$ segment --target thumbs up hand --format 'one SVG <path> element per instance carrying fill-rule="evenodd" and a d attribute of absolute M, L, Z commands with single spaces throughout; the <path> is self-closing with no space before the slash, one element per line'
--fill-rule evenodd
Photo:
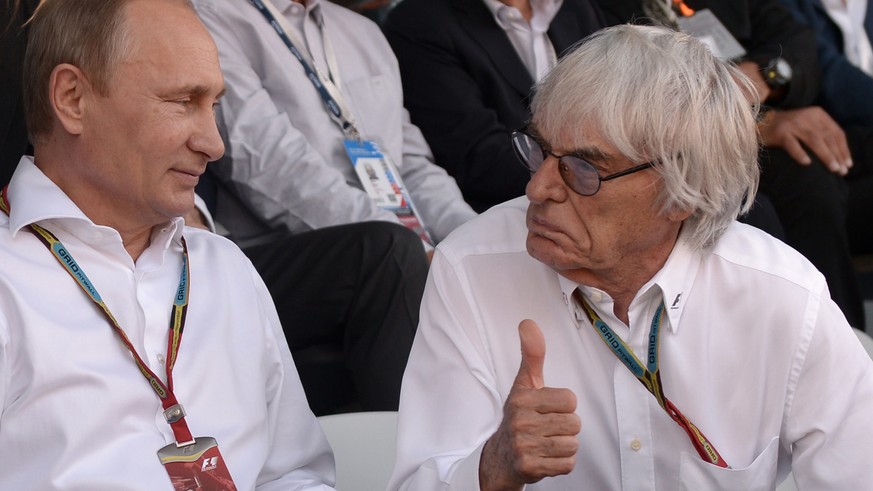
<path fill-rule="evenodd" d="M 485 491 L 499 490 L 503 491 L 520 490 L 525 484 L 537 482 L 545 477 L 567 474 L 574 468 L 581 424 L 576 413 L 576 395 L 568 389 L 545 387 L 543 372 L 546 348 L 543 333 L 533 320 L 523 320 L 519 326 L 519 330 L 522 358 L 519 370 L 504 406 L 504 417 L 496 432 L 486 443 L 481 456 L 479 470 L 480 490 Z"/>

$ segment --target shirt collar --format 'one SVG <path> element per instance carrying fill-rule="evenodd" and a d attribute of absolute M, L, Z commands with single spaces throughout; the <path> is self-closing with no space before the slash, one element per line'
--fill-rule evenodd
<path fill-rule="evenodd" d="M 320 24 L 322 20 L 321 4 L 321 0 L 307 0 L 305 5 L 296 4 L 305 8 L 305 11 L 313 16 L 316 21 Z M 271 0 L 275 8 L 284 15 L 288 15 L 290 10 L 293 8 L 296 3 L 292 0 Z"/>
<path fill-rule="evenodd" d="M 8 189 L 8 197 L 10 204 L 9 229 L 13 238 L 22 229 L 34 223 L 53 220 L 75 235 L 79 235 L 74 231 L 82 229 L 94 230 L 100 228 L 117 233 L 114 229 L 94 224 L 65 193 L 36 166 L 31 156 L 23 156 L 10 181 Z M 172 244 L 180 244 L 185 222 L 180 216 L 159 227 L 155 227 L 152 236 L 152 246 L 158 246 L 165 250 Z M 163 236 L 164 240 L 159 239 Z"/>
<path fill-rule="evenodd" d="M 702 259 L 701 253 L 693 251 L 685 239 L 686 234 L 683 227 L 677 242 L 663 267 L 647 282 L 640 289 L 631 304 L 631 309 L 640 302 L 649 302 L 655 300 L 664 302 L 671 332 L 675 334 L 678 330 L 679 323 Z M 572 294 L 578 287 L 585 297 L 594 304 L 598 304 L 610 297 L 605 292 L 589 286 L 579 284 L 562 276 L 558 275 L 563 297 L 568 305 L 572 315 L 578 320 L 586 319 L 585 313 L 572 301 Z"/>
<path fill-rule="evenodd" d="M 546 32 L 555 16 L 562 5 L 563 0 L 531 0 L 531 5 L 533 12 L 531 20 L 531 27 L 539 32 Z M 504 30 L 512 29 L 509 20 L 510 18 L 510 12 L 518 12 L 518 9 L 507 5 L 498 0 L 483 0 L 485 4 L 491 12 L 496 22 Z"/>

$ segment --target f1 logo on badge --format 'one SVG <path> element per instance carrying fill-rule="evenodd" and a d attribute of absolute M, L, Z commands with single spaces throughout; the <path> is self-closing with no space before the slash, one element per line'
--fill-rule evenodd
<path fill-rule="evenodd" d="M 203 462 L 201 469 L 201 472 L 204 472 L 214 470 L 217 466 L 219 456 L 214 457 L 205 459 Z"/>

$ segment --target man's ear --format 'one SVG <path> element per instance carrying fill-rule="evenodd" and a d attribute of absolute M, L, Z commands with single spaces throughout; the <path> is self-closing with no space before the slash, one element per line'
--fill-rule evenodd
<path fill-rule="evenodd" d="M 49 96 L 53 111 L 61 126 L 69 133 L 75 135 L 81 134 L 83 129 L 83 119 L 87 96 L 91 91 L 90 85 L 82 70 L 73 65 L 64 63 L 56 66 L 52 72 L 49 85 Z"/>
<path fill-rule="evenodd" d="M 688 218 L 693 214 L 691 211 L 680 209 L 674 207 L 667 211 L 667 218 L 674 222 L 682 222 Z"/>

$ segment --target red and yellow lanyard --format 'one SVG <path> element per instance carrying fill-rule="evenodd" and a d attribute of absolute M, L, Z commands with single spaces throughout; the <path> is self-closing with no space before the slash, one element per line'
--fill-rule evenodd
<path fill-rule="evenodd" d="M 663 301 L 659 306 L 652 321 L 648 340 L 648 362 L 645 367 L 635 355 L 633 351 L 599 316 L 589 305 L 578 289 L 573 292 L 573 298 L 584 309 L 592 327 L 617 358 L 622 362 L 656 399 L 659 404 L 676 423 L 684 429 L 701 458 L 717 466 L 725 468 L 730 467 L 703 433 L 686 417 L 679 410 L 666 396 L 661 385 L 658 361 L 660 330 L 665 314 L 665 307 Z"/>
<path fill-rule="evenodd" d="M 195 442 L 185 420 L 185 412 L 174 395 L 172 373 L 177 357 L 185 324 L 190 290 L 190 281 L 188 251 L 185 239 L 182 237 L 183 257 L 183 265 L 180 280 L 173 303 L 169 328 L 170 332 L 168 343 L 166 362 L 166 384 L 149 368 L 137 352 L 135 348 L 84 271 L 57 237 L 44 228 L 34 223 L 29 225 L 30 230 L 47 248 L 87 295 L 101 310 L 113 329 L 133 356 L 135 363 L 161 401 L 165 418 L 172 429 L 178 446 L 184 446 Z M 0 210 L 9 215 L 10 207 L 5 186 L 0 193 Z"/>

